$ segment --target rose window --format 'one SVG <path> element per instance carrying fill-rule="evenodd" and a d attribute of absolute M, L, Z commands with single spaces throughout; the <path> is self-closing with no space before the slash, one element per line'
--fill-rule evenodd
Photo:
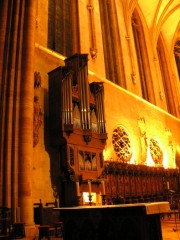
<path fill-rule="evenodd" d="M 112 137 L 112 142 L 114 149 L 115 152 L 118 157 L 118 159 L 124 162 L 129 162 L 132 156 L 132 149 L 130 139 L 128 134 L 126 130 L 122 127 L 116 127 L 118 128 L 114 129 Z"/>

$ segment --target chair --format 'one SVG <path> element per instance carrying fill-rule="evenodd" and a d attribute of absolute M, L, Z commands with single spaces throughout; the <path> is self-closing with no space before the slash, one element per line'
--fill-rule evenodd
<path fill-rule="evenodd" d="M 38 227 L 39 229 L 39 240 L 46 238 L 46 239 L 50 240 L 50 232 L 49 228 L 50 230 L 50 225 L 42 225 Z"/>
<path fill-rule="evenodd" d="M 62 237 L 63 235 L 63 222 L 59 221 L 61 222 L 56 222 L 55 225 L 55 236 L 58 237 Z"/>
<path fill-rule="evenodd" d="M 13 223 L 12 226 L 12 237 L 15 239 L 21 238 L 25 238 L 25 223 L 21 222 L 16 222 L 18 223 Z"/>

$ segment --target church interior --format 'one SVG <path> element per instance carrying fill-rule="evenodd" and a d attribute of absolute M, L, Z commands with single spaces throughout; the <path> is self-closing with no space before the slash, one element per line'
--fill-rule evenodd
<path fill-rule="evenodd" d="M 126 211 L 121 206 L 133 206 L 133 204 L 150 209 L 152 203 L 167 202 L 171 208 L 178 209 L 180 201 L 180 66 L 180 4 L 179 0 L 67 0 L 1 0 L 0 5 L 0 195 L 0 217 L 2 217 L 4 209 L 10 209 L 10 218 L 13 223 L 25 223 L 27 235 L 31 236 L 35 225 L 55 221 L 58 211 L 53 211 L 52 208 L 61 209 L 103 209 L 107 206 L 111 206 L 108 210 L 115 220 L 116 211 Z M 121 239 L 155 240 L 147 237 L 126 238 L 123 232 L 117 232 Z M 118 239 L 114 234 L 112 238 L 107 238 L 103 230 L 103 239 L 114 239 Z M 159 232 L 155 239 L 163 239 Z M 64 239 L 73 240 L 69 234 Z M 123 228 L 132 224 L 127 221 Z M 0 230 L 4 228 L 0 219 Z M 128 213 L 136 211 L 128 208 Z M 97 233 L 101 234 L 100 226 Z M 81 236 L 77 239 L 86 239 Z M 118 215 L 116 221 L 120 221 Z M 156 221 L 150 218 L 150 222 Z"/>

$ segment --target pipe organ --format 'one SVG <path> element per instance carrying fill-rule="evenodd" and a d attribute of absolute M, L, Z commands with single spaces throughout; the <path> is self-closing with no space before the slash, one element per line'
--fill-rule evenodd
<path fill-rule="evenodd" d="M 60 161 L 60 176 L 61 188 L 59 191 L 62 206 L 69 206 L 76 205 L 76 181 L 80 181 L 80 186 L 83 191 L 87 191 L 88 186 L 87 185 L 88 179 L 93 180 L 92 189 L 95 193 L 98 189 L 99 184 L 98 179 L 103 169 L 103 150 L 105 146 L 107 137 L 105 122 L 104 105 L 104 88 L 102 82 L 93 82 L 89 84 L 88 79 L 88 54 L 76 54 L 65 60 L 65 66 L 61 66 L 48 73 L 49 77 L 49 109 L 50 131 L 52 145 L 59 151 Z"/>

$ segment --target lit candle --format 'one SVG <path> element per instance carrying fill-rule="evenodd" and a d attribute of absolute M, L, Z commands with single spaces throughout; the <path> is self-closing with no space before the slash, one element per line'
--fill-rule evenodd
<path fill-rule="evenodd" d="M 88 183 L 89 195 L 91 195 L 91 182 L 89 180 Z"/>
<path fill-rule="evenodd" d="M 81 196 L 80 195 L 79 182 L 76 182 L 76 190 L 77 196 Z"/>
<path fill-rule="evenodd" d="M 102 190 L 102 195 L 105 195 L 105 185 L 104 181 L 101 182 Z"/>
<path fill-rule="evenodd" d="M 169 189 L 169 180 L 167 183 L 167 189 Z"/>

